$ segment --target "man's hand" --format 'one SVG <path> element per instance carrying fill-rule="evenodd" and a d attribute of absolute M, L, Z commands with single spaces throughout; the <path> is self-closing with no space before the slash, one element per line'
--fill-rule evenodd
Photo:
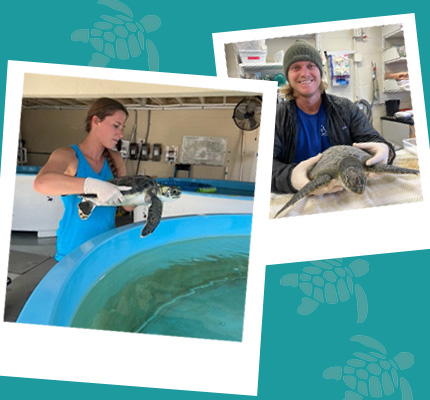
<path fill-rule="evenodd" d="M 353 146 L 369 152 L 373 156 L 366 163 L 367 166 L 369 166 L 380 163 L 386 164 L 388 162 L 389 154 L 389 147 L 385 143 L 375 142 L 364 142 L 362 143 L 354 143 Z"/>
<path fill-rule="evenodd" d="M 299 163 L 293 170 L 291 176 L 291 182 L 293 187 L 297 190 L 299 190 L 305 186 L 309 181 L 307 171 L 315 165 L 321 158 L 322 154 L 321 153 L 316 156 L 310 158 Z M 320 195 L 337 192 L 343 190 L 343 187 L 333 178 L 328 185 L 319 188 L 310 194 L 315 195 Z"/>

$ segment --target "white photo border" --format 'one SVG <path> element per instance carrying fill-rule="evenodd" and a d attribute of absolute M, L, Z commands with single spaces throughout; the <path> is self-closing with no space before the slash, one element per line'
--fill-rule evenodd
<path fill-rule="evenodd" d="M 28 378 L 184 390 L 249 395 L 257 395 L 264 282 L 265 260 L 259 251 L 251 246 L 248 276 L 244 326 L 242 342 L 233 342 L 102 331 L 0 322 L 1 353 L 0 362 L 0 375 Z M 24 75 L 28 73 L 120 81 L 152 83 L 190 88 L 205 88 L 263 94 L 263 101 L 260 137 L 271 136 L 274 128 L 274 118 L 276 106 L 276 83 L 247 82 L 243 80 L 141 71 L 121 70 L 15 61 L 9 61 L 8 65 L 1 168 L 2 204 L 4 216 L 0 230 L 1 239 L 0 260 L 2 267 L 1 278 L 6 283 L 9 252 L 16 168 L 16 153 L 19 133 L 24 82 Z M 263 193 L 268 189 L 255 184 L 256 198 L 264 199 Z M 0 285 L 0 297 L 5 299 L 6 285 Z M 261 173 L 257 167 L 257 180 L 262 181 Z M 256 230 L 255 225 L 257 221 L 253 220 L 252 231 Z M 259 242 L 252 237 L 251 243 Z"/>
<path fill-rule="evenodd" d="M 339 21 L 229 32 L 213 33 L 214 50 L 218 77 L 227 77 L 227 67 L 225 45 L 229 43 L 302 35 L 402 23 L 408 56 L 408 65 L 416 135 L 417 139 L 423 201 L 418 203 L 403 204 L 290 218 L 284 218 L 269 220 L 270 204 L 270 187 L 266 193 L 262 207 L 254 210 L 254 218 L 261 222 L 260 229 L 266 232 L 266 244 L 265 248 L 267 265 L 285 263 L 398 252 L 428 249 L 429 245 L 425 231 L 430 221 L 430 163 L 429 144 L 416 27 L 414 14 L 399 15 Z M 261 154 L 259 168 L 266 181 L 270 181 L 271 176 L 274 134 L 269 138 L 263 138 L 271 144 L 264 143 L 264 148 L 271 147 L 272 154 Z"/>

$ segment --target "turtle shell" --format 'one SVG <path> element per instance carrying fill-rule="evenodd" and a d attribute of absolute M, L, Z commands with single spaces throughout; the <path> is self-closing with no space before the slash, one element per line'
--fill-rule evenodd
<path fill-rule="evenodd" d="M 383 395 L 387 396 L 392 394 L 399 388 L 399 367 L 393 360 L 389 360 L 386 356 L 378 352 L 362 353 L 357 352 L 353 354 L 356 357 L 347 361 L 347 365 L 342 368 L 342 380 L 349 389 L 365 397 L 378 398 L 382 397 Z"/>
<path fill-rule="evenodd" d="M 414 365 L 414 357 L 411 353 L 405 352 L 401 352 L 391 359 L 388 356 L 385 347 L 375 339 L 367 336 L 358 335 L 351 338 L 351 341 L 360 343 L 366 347 L 370 348 L 370 352 L 357 352 L 353 353 L 354 358 L 349 359 L 344 367 L 337 366 L 328 368 L 324 371 L 323 376 L 326 379 L 342 380 L 350 390 L 350 392 L 345 393 L 345 398 L 351 399 L 374 398 L 379 398 L 391 395 L 400 389 L 403 400 L 413 400 L 412 391 L 407 380 L 398 373 Z"/>
<path fill-rule="evenodd" d="M 367 272 L 367 265 L 355 263 L 348 266 L 344 266 L 339 262 L 333 260 L 330 262 L 312 262 L 313 266 L 305 267 L 299 277 L 299 287 L 305 295 L 312 298 L 319 303 L 335 304 L 339 302 L 344 302 L 349 300 L 354 293 L 355 286 L 353 278 L 363 275 Z"/>
<path fill-rule="evenodd" d="M 89 33 L 89 41 L 94 48 L 99 52 L 110 58 L 117 58 L 121 60 L 125 60 L 131 57 L 138 57 L 144 49 L 144 28 L 140 23 L 127 16 L 123 15 L 113 16 L 104 15 L 100 17 L 103 21 L 96 22 Z"/>
<path fill-rule="evenodd" d="M 310 179 L 314 179 L 319 175 L 327 173 L 334 177 L 337 175 L 339 168 L 339 162 L 348 157 L 353 157 L 360 161 L 362 165 L 372 156 L 368 152 L 352 146 L 342 145 L 337 145 L 329 148 L 323 152 L 320 160 L 308 171 L 308 175 Z"/>
<path fill-rule="evenodd" d="M 90 65 L 105 66 L 110 59 L 118 58 L 120 60 L 126 60 L 132 57 L 137 57 L 141 54 L 145 47 L 144 33 L 155 31 L 160 26 L 161 22 L 157 16 L 153 15 L 147 15 L 139 21 L 135 20 L 132 12 L 127 5 L 117 0 L 99 0 L 97 3 L 108 7 L 112 10 L 119 12 L 117 15 L 101 15 L 101 20 L 95 23 L 91 29 L 78 29 L 72 33 L 71 38 L 74 41 L 89 42 L 97 52 L 90 63 Z M 151 64 L 151 69 L 157 69 L 158 61 L 158 55 L 154 44 L 148 39 L 146 48 Z"/>
<path fill-rule="evenodd" d="M 113 179 L 108 181 L 118 186 L 127 186 L 132 188 L 122 193 L 129 195 L 136 193 L 146 192 L 150 192 L 158 196 L 160 190 L 159 186 L 154 179 L 146 175 L 140 175 L 136 176 L 127 176 Z"/>

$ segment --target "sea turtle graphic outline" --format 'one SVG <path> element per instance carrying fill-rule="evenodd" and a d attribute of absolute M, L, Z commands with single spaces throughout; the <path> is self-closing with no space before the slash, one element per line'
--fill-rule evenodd
<path fill-rule="evenodd" d="M 323 373 L 323 378 L 326 379 L 342 380 L 349 389 L 345 393 L 344 400 L 361 400 L 365 398 L 381 398 L 384 396 L 389 396 L 400 390 L 402 396 L 402 400 L 413 400 L 413 395 L 411 387 L 408 381 L 403 376 L 399 376 L 399 372 L 410 368 L 414 363 L 414 355 L 408 352 L 401 352 L 392 358 L 389 358 L 385 347 L 377 340 L 367 336 L 361 335 L 357 335 L 350 338 L 351 342 L 356 342 L 370 349 L 368 353 L 360 352 L 353 352 L 354 358 L 348 360 L 345 366 L 336 366 L 327 368 Z"/>
<path fill-rule="evenodd" d="M 97 21 L 91 29 L 78 29 L 71 33 L 71 40 L 86 43 L 90 43 L 96 52 L 92 54 L 92 58 L 88 65 L 90 66 L 105 67 L 112 59 L 127 60 L 131 57 L 139 57 L 145 50 L 148 57 L 148 66 L 150 71 L 159 71 L 159 61 L 158 52 L 154 43 L 149 39 L 145 39 L 144 34 L 152 32 L 158 29 L 161 25 L 161 21 L 159 17 L 154 15 L 147 15 L 139 21 L 135 20 L 133 13 L 129 7 L 118 0 L 98 0 L 97 4 L 103 5 L 108 7 L 112 10 L 119 13 L 115 15 L 100 15 L 101 21 Z"/>
<path fill-rule="evenodd" d="M 354 279 L 362 276 L 368 273 L 369 269 L 369 263 L 363 260 L 355 260 L 346 266 L 342 266 L 342 260 L 337 259 L 333 260 L 319 261 L 310 262 L 311 266 L 306 266 L 300 274 L 290 273 L 283 276 L 279 283 L 284 286 L 299 287 L 304 295 L 301 303 L 297 310 L 298 314 L 303 315 L 308 315 L 314 312 L 320 304 L 336 304 L 348 301 L 355 295 L 357 306 L 357 322 L 362 323 L 367 319 L 368 309 L 368 304 L 366 295 L 362 286 L 354 282 Z"/>

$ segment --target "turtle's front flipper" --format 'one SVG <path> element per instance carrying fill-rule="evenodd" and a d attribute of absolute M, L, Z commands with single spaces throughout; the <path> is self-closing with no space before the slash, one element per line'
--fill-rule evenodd
<path fill-rule="evenodd" d="M 402 400 L 413 400 L 413 395 L 412 390 L 409 383 L 405 378 L 401 377 L 400 380 L 400 384 L 402 396 Z"/>
<path fill-rule="evenodd" d="M 378 173 L 384 173 L 384 172 L 388 173 L 397 174 L 413 174 L 417 175 L 421 172 L 418 170 L 400 167 L 388 164 L 374 164 L 374 165 L 367 167 L 366 166 L 366 171 Z"/>
<path fill-rule="evenodd" d="M 355 291 L 357 307 L 357 311 L 358 315 L 357 319 L 357 323 L 363 323 L 367 319 L 368 311 L 368 304 L 367 297 L 361 285 L 357 284 L 355 286 Z"/>
<path fill-rule="evenodd" d="M 160 199 L 159 199 L 154 194 L 151 199 L 151 204 L 148 209 L 148 213 L 146 223 L 143 228 L 141 232 L 141 237 L 147 236 L 153 232 L 158 225 L 161 218 L 163 205 Z"/>
<path fill-rule="evenodd" d="M 318 188 L 327 185 L 331 181 L 332 177 L 328 174 L 323 175 L 319 176 L 305 185 L 301 190 L 294 194 L 292 198 L 277 212 L 274 218 L 276 218 L 286 209 L 290 207 L 304 197 L 310 194 Z"/>
<path fill-rule="evenodd" d="M 95 203 L 94 203 L 91 201 L 86 201 L 84 200 L 78 204 L 78 214 L 81 219 L 84 220 L 88 219 L 92 212 L 95 207 Z"/>

